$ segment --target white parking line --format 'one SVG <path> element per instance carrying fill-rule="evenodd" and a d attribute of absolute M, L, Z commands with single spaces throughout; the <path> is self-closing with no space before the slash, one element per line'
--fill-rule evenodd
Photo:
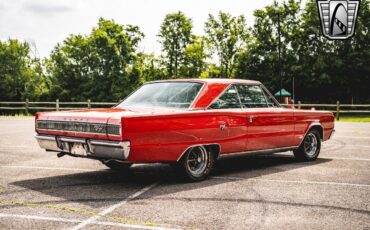
<path fill-rule="evenodd" d="M 211 178 L 219 179 L 236 180 L 241 180 L 253 182 L 268 182 L 287 183 L 291 183 L 306 184 L 310 184 L 329 185 L 348 186 L 363 187 L 370 188 L 370 185 L 366 184 L 362 184 L 346 183 L 338 182 L 318 181 L 314 181 L 304 180 L 300 181 L 290 180 L 286 180 L 266 179 L 255 179 L 238 177 L 220 176 L 216 176 Z"/>
<path fill-rule="evenodd" d="M 75 223 L 79 223 L 83 222 L 81 220 L 52 217 L 39 216 L 31 215 L 20 215 L 16 214 L 0 213 L 0 218 L 12 218 L 27 219 L 34 220 L 49 221 L 58 222 Z M 125 228 L 146 229 L 151 230 L 177 230 L 173 228 L 158 227 L 152 226 L 139 225 L 127 224 L 112 222 L 99 221 L 95 221 L 95 222 L 91 224 L 97 225 L 112 226 L 113 226 Z"/>
<path fill-rule="evenodd" d="M 98 171 L 96 170 L 87 169 L 73 168 L 55 167 L 49 167 L 35 166 L 31 166 L 13 165 L 0 165 L 0 168 L 16 168 L 33 169 L 37 169 L 54 170 L 58 170 L 75 171 L 83 171 L 87 172 L 94 171 Z"/>
<path fill-rule="evenodd" d="M 82 228 L 90 224 L 91 224 L 95 223 L 97 219 L 106 215 L 125 204 L 131 200 L 136 198 L 153 188 L 159 184 L 159 182 L 155 182 L 157 183 L 154 183 L 145 187 L 137 192 L 131 195 L 122 201 L 109 207 L 106 209 L 100 212 L 95 216 L 89 218 L 85 220 L 79 224 L 72 228 L 72 230 L 77 230 Z"/>

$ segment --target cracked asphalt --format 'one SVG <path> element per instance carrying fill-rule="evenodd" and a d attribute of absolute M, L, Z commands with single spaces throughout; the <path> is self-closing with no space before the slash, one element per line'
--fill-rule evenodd
<path fill-rule="evenodd" d="M 58 159 L 55 153 L 46 152 L 39 148 L 34 138 L 34 118 L 17 118 L 1 117 L 0 122 L 0 229 L 299 229 L 370 229 L 370 123 L 336 123 L 336 132 L 332 140 L 323 143 L 322 151 L 316 162 L 297 162 L 290 152 L 267 156 L 244 157 L 229 159 L 218 162 L 212 175 L 208 180 L 198 183 L 188 183 L 181 181 L 172 168 L 164 164 L 134 165 L 128 173 L 113 172 L 97 161 L 86 159 L 78 159 L 67 156 Z"/>

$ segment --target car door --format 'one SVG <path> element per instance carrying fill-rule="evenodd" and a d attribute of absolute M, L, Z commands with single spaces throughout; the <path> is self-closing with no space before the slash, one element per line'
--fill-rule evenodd
<path fill-rule="evenodd" d="M 223 154 L 241 152 L 245 150 L 246 146 L 245 137 L 246 139 L 247 129 L 245 117 L 245 112 L 241 108 L 240 100 L 236 89 L 234 85 L 230 85 L 209 107 L 208 109 L 214 112 L 215 115 L 220 116 L 226 116 L 227 120 L 222 124 L 220 124 L 220 128 L 219 132 L 226 136 L 219 142 L 221 145 L 221 149 Z"/>
<path fill-rule="evenodd" d="M 288 147 L 292 144 L 294 132 L 294 115 L 293 110 L 282 108 L 272 98 L 271 94 L 259 85 L 238 85 L 236 86 L 241 102 L 243 111 L 245 111 L 247 131 L 246 140 L 246 151 L 250 151 Z"/>

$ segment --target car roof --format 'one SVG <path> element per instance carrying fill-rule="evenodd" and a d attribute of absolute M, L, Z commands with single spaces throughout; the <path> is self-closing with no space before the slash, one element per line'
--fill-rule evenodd
<path fill-rule="evenodd" d="M 242 79 L 234 79 L 216 78 L 206 78 L 202 79 L 198 78 L 194 78 L 190 79 L 176 79 L 160 80 L 148 82 L 148 83 L 161 82 L 198 82 L 212 84 L 212 83 L 225 84 L 250 84 L 252 85 L 261 84 L 259 81 Z"/>
<path fill-rule="evenodd" d="M 212 78 L 200 79 L 175 79 L 161 80 L 148 82 L 145 84 L 164 82 L 194 82 L 203 83 L 203 86 L 197 97 L 196 97 L 192 106 L 193 109 L 207 108 L 212 102 L 216 99 L 232 84 L 260 85 L 261 83 L 259 81 L 240 79 L 232 79 Z"/>

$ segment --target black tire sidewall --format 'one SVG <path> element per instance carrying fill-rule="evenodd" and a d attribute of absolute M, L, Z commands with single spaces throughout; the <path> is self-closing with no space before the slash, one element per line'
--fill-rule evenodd
<path fill-rule="evenodd" d="M 214 158 L 212 152 L 205 148 L 206 152 L 207 152 L 208 160 L 206 164 L 206 167 L 203 172 L 200 176 L 195 176 L 190 172 L 187 164 L 187 160 L 190 154 L 191 150 L 187 151 L 181 163 L 182 169 L 187 179 L 191 181 L 201 181 L 207 178 L 212 170 L 213 168 L 214 162 Z"/>
<path fill-rule="evenodd" d="M 313 129 L 309 131 L 304 138 L 304 139 L 301 144 L 301 145 L 298 149 L 294 151 L 294 154 L 298 159 L 308 161 L 313 161 L 317 159 L 319 155 L 321 148 L 321 140 L 319 132 L 315 129 Z M 304 143 L 307 136 L 307 135 L 311 133 L 313 133 L 315 136 L 317 140 L 317 148 L 315 154 L 312 156 L 308 155 L 304 147 Z"/>

